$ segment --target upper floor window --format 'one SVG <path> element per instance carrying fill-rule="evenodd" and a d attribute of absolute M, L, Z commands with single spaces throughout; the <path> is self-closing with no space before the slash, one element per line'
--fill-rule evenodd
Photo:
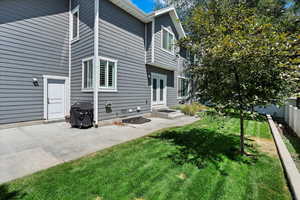
<path fill-rule="evenodd" d="M 72 13 L 71 22 L 71 39 L 72 41 L 80 39 L 79 38 L 79 6 L 77 6 L 77 7 L 73 9 L 71 13 Z"/>
<path fill-rule="evenodd" d="M 166 28 L 162 27 L 162 49 L 171 53 L 174 54 L 174 45 L 175 37 L 173 33 Z"/>
<path fill-rule="evenodd" d="M 117 91 L 117 61 L 112 59 L 101 57 L 100 58 L 100 78 L 98 86 L 100 89 L 100 91 L 104 91 L 111 92 Z M 89 58 L 91 59 L 87 59 L 83 60 L 82 71 L 82 89 L 86 91 L 89 91 L 93 89 L 93 58 Z"/>

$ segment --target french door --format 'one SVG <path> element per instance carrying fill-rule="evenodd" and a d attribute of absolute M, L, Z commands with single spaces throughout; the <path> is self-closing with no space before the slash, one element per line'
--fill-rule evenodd
<path fill-rule="evenodd" d="M 152 73 L 151 75 L 152 89 L 152 104 L 153 106 L 158 105 L 166 105 L 167 82 L 167 78 L 166 75 L 156 73 Z"/>

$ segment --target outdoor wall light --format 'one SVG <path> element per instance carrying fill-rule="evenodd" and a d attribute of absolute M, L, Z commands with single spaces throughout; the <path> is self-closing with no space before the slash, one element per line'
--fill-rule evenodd
<path fill-rule="evenodd" d="M 38 87 L 39 85 L 38 79 L 36 78 L 32 78 L 32 82 L 35 87 Z"/>
<path fill-rule="evenodd" d="M 112 113 L 112 103 L 110 102 L 106 102 L 105 107 L 105 109 L 106 113 Z"/>

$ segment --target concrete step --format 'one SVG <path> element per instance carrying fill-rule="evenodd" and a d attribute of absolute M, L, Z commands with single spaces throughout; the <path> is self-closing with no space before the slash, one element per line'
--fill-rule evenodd
<path fill-rule="evenodd" d="M 154 117 L 156 117 L 168 119 L 175 119 L 186 116 L 181 112 L 177 110 L 167 109 L 153 109 L 151 116 Z"/>

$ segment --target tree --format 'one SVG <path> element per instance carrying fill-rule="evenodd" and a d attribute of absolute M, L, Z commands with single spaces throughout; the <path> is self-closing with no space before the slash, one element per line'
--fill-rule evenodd
<path fill-rule="evenodd" d="M 189 73 L 193 76 L 196 83 L 196 90 L 199 94 L 200 99 L 206 97 L 212 102 L 225 108 L 232 108 L 239 111 L 240 125 L 240 152 L 245 155 L 244 142 L 244 121 L 245 113 L 252 105 L 264 105 L 270 103 L 275 103 L 280 101 L 291 94 L 296 89 L 296 66 L 291 60 L 291 55 L 296 54 L 296 50 L 291 47 L 300 40 L 299 35 L 284 32 L 281 28 L 268 22 L 273 20 L 267 20 L 258 15 L 258 10 L 254 8 L 250 8 L 246 3 L 237 3 L 233 4 L 228 0 L 221 1 L 213 1 L 207 4 L 207 7 L 197 7 L 192 13 L 185 24 L 189 34 L 187 38 L 182 39 L 179 43 L 180 46 L 189 49 L 191 53 L 196 55 L 200 58 L 200 62 L 195 62 L 190 66 Z"/>
<path fill-rule="evenodd" d="M 165 6 L 169 6 L 167 4 L 160 0 L 154 0 L 154 10 L 158 10 L 167 7 Z"/>
<path fill-rule="evenodd" d="M 245 3 L 246 7 L 257 8 L 260 13 L 264 15 L 272 16 L 276 18 L 277 18 L 285 13 L 285 12 L 290 11 L 294 14 L 298 13 L 299 16 L 300 14 L 300 1 L 296 0 L 231 0 L 230 2 L 234 4 L 237 3 Z M 190 16 L 194 8 L 200 6 L 204 8 L 209 6 L 207 5 L 216 2 L 218 2 L 218 0 L 167 0 L 163 1 L 166 3 L 162 4 L 161 5 L 161 1 L 157 0 L 155 2 L 155 8 L 158 9 L 172 5 L 174 5 L 178 11 L 179 17 L 183 20 Z"/>

